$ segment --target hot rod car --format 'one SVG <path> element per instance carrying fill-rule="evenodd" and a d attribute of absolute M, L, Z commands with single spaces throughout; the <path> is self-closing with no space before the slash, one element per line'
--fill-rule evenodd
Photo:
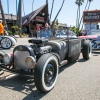
<path fill-rule="evenodd" d="M 17 40 L 16 37 L 12 36 L 0 36 L 0 44 L 1 48 L 6 49 L 12 48 L 11 47 L 16 45 Z"/>
<path fill-rule="evenodd" d="M 45 39 L 30 39 L 27 41 L 33 45 L 27 46 L 29 45 L 20 45 L 15 47 L 12 54 L 7 54 L 2 52 L 0 53 L 1 55 L 0 60 L 1 58 L 1 67 L 8 70 L 12 72 L 18 73 L 26 75 L 34 75 L 34 78 L 35 84 L 38 90 L 42 92 L 47 92 L 51 90 L 54 87 L 57 80 L 59 70 L 59 66 L 60 67 L 68 63 L 76 60 L 79 58 L 81 51 L 82 51 L 83 58 L 86 60 L 89 60 L 91 55 L 91 49 L 92 51 L 91 42 L 88 40 L 84 40 L 81 49 L 81 42 L 82 40 L 78 38 L 73 38 L 69 39 L 67 38 L 65 39 L 59 38 L 55 39 L 49 39 L 51 40 Z"/>

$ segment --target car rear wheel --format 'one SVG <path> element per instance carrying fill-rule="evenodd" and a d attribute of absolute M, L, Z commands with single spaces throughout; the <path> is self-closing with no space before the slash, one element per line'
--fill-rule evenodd
<path fill-rule="evenodd" d="M 54 86 L 56 82 L 58 74 L 58 61 L 56 57 L 54 55 L 50 54 L 46 54 L 44 55 L 39 59 L 35 68 L 34 74 L 35 84 L 38 90 L 42 92 L 47 92 L 51 90 Z"/>
<path fill-rule="evenodd" d="M 2 38 L 1 41 L 1 46 L 3 49 L 7 49 L 11 48 L 12 44 L 12 42 L 9 38 L 5 37 L 6 38 Z"/>
<path fill-rule="evenodd" d="M 92 50 L 92 46 L 90 41 L 89 40 L 85 40 L 83 44 L 82 53 L 84 59 L 86 60 L 90 59 Z"/>

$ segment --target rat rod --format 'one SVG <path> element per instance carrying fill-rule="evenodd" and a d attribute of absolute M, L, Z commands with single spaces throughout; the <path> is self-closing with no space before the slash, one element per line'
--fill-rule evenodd
<path fill-rule="evenodd" d="M 81 41 L 83 40 L 78 38 L 73 38 L 67 39 L 69 38 L 64 39 L 59 38 L 55 39 L 49 39 L 51 40 L 45 39 L 30 39 L 28 42 L 33 44 L 29 46 L 25 45 L 20 45 L 15 47 L 13 51 L 13 54 L 7 54 L 3 52 L 0 52 L 1 55 L 0 58 L 1 63 L 0 66 L 5 69 L 9 70 L 9 71 L 18 73 L 26 75 L 34 75 L 34 78 L 35 84 L 38 90 L 42 92 L 47 92 L 51 90 L 55 85 L 58 76 L 59 68 L 59 67 L 64 65 L 68 63 L 76 60 L 79 58 L 81 51 L 82 51 L 83 58 L 86 60 L 89 60 L 91 55 L 92 45 L 91 47 L 91 42 L 88 40 Z"/>

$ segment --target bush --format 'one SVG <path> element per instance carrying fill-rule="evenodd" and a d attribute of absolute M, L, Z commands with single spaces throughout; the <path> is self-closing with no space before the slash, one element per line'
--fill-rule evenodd
<path fill-rule="evenodd" d="M 15 33 L 16 35 L 19 34 L 19 33 L 21 30 L 22 29 L 17 26 L 12 26 L 12 27 L 15 31 L 14 35 Z"/>
<path fill-rule="evenodd" d="M 7 32 L 9 33 L 7 34 L 12 35 L 12 32 L 10 31 Z"/>

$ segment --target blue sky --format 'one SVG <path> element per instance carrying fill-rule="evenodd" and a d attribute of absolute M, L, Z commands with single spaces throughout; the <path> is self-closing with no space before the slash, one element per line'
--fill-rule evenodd
<path fill-rule="evenodd" d="M 66 23 L 68 26 L 73 25 L 71 26 L 76 25 L 76 17 L 77 7 L 75 3 L 75 0 L 65 0 L 64 6 L 63 7 L 58 17 L 59 22 L 62 23 Z M 24 0 L 24 6 L 25 14 L 27 14 L 31 12 L 32 10 L 32 2 L 33 0 Z M 58 13 L 59 7 L 60 7 L 63 0 L 55 0 L 54 5 L 54 9 L 53 11 L 51 20 L 53 20 L 56 15 L 57 11 Z M 16 0 L 10 0 L 9 1 L 9 11 L 10 15 L 11 13 L 15 15 L 16 13 Z M 93 0 L 92 4 L 91 2 L 90 10 L 96 10 L 94 9 L 100 10 L 100 0 Z M 38 8 L 46 3 L 46 0 L 34 0 L 34 3 L 33 8 L 34 10 Z M 8 13 L 7 6 L 7 0 L 1 0 L 2 2 L 3 8 L 5 13 Z M 85 0 L 84 4 L 81 6 L 81 16 L 83 11 L 84 10 L 85 6 L 87 0 Z M 48 0 L 49 4 L 49 12 L 50 12 L 52 4 L 52 0 Z M 23 16 L 24 14 L 22 10 Z M 18 1 L 20 0 L 17 0 Z"/>

